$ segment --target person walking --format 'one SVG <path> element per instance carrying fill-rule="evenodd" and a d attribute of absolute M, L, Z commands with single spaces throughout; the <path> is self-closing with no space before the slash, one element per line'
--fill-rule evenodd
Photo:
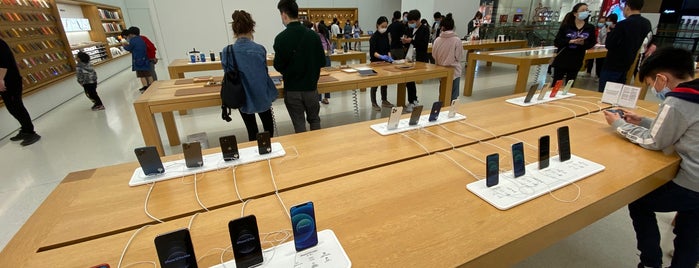
<path fill-rule="evenodd" d="M 0 39 L 0 95 L 8 112 L 20 123 L 21 128 L 18 134 L 10 138 L 11 141 L 21 141 L 21 146 L 28 146 L 40 140 L 41 136 L 36 133 L 30 116 L 22 100 L 22 93 L 23 89 L 22 80 L 14 55 L 7 43 L 2 39 Z"/>
<path fill-rule="evenodd" d="M 78 61 L 76 69 L 76 74 L 77 82 L 83 87 L 85 94 L 93 103 L 91 110 L 94 111 L 104 110 L 105 108 L 102 103 L 101 99 L 98 95 L 96 90 L 97 86 L 97 74 L 90 62 L 90 56 L 86 53 L 81 51 L 77 55 Z"/>
<path fill-rule="evenodd" d="M 321 68 L 325 66 L 326 60 L 320 39 L 316 33 L 301 25 L 298 19 L 298 5 L 295 0 L 281 0 L 277 6 L 283 23 L 287 28 L 276 36 L 273 45 L 275 53 L 274 68 L 282 74 L 284 82 L 284 100 L 296 133 L 306 132 L 306 120 L 310 125 L 310 130 L 317 130 L 321 128 L 321 121 L 319 115 L 320 106 L 317 100 L 318 91 L 317 86 Z"/>

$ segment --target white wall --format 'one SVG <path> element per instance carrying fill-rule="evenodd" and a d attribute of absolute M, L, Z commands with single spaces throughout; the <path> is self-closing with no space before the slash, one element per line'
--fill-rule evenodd
<path fill-rule="evenodd" d="M 433 14 L 438 11 L 445 16 L 449 13 L 452 13 L 455 23 L 455 30 L 458 36 L 462 37 L 467 34 L 467 27 L 468 21 L 472 19 L 475 14 L 478 10 L 480 1 L 472 0 L 465 1 L 463 0 L 429 0 L 425 1 L 421 0 L 403 0 L 401 7 L 402 12 L 416 9 L 420 11 L 422 18 L 427 19 L 431 26 L 434 21 Z"/>
<path fill-rule="evenodd" d="M 23 101 L 33 120 L 50 111 L 59 105 L 78 95 L 83 94 L 83 89 L 76 83 L 74 75 L 52 85 L 42 89 L 36 93 L 24 97 Z M 95 68 L 98 74 L 99 82 L 104 80 L 123 70 L 130 68 L 131 64 L 131 57 L 122 57 L 108 63 L 99 65 Z M 19 123 L 10 115 L 5 106 L 0 107 L 0 138 L 4 137 L 19 129 Z M 123 12 L 125 9 L 124 0 L 92 0 L 92 2 L 121 7 Z M 124 14 L 125 23 L 129 24 L 128 14 Z M 40 133 L 42 129 L 36 129 Z"/>

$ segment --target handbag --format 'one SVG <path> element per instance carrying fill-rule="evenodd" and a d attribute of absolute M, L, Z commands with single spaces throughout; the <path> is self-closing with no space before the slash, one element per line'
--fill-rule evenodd
<path fill-rule="evenodd" d="M 226 49 L 227 55 L 229 59 L 227 66 L 230 71 L 226 71 L 223 79 L 220 94 L 222 102 L 222 119 L 228 122 L 232 120 L 230 116 L 231 112 L 231 109 L 237 109 L 241 107 L 245 104 L 245 93 L 235 58 L 234 52 L 230 44 Z"/>

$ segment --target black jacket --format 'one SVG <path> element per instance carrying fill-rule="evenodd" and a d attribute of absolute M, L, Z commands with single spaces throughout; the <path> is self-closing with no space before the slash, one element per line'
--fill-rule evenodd
<path fill-rule="evenodd" d="M 373 62 L 383 61 L 375 57 L 375 52 L 381 55 L 388 55 L 391 48 L 389 43 L 388 30 L 386 33 L 382 34 L 377 31 L 371 36 L 370 41 L 370 61 Z"/>
<path fill-rule="evenodd" d="M 430 34 L 430 30 L 429 26 L 421 25 L 414 30 L 409 28 L 406 34 L 408 38 L 413 38 L 411 43 L 415 49 L 415 56 L 417 61 L 424 62 L 429 62 L 429 56 L 427 52 L 428 47 L 429 43 Z"/>
<path fill-rule="evenodd" d="M 14 55 L 9 46 L 4 40 L 0 39 L 0 68 L 8 69 L 7 70 L 4 80 L 7 91 L 18 92 L 22 92 L 22 80 Z"/>
<path fill-rule="evenodd" d="M 318 34 L 302 25 L 298 22 L 292 22 L 287 25 L 286 29 L 276 36 L 273 47 L 275 52 L 274 63 L 274 68 L 283 75 L 284 87 L 284 91 L 313 91 L 317 89 L 317 85 L 320 73 L 320 68 L 325 66 L 326 63 L 325 54 Z"/>
<path fill-rule="evenodd" d="M 617 24 L 613 30 L 608 33 L 605 44 L 608 51 L 604 66 L 604 70 L 620 72 L 627 72 L 633 63 L 641 46 L 646 38 L 652 37 L 652 26 L 648 19 L 637 14 L 630 16 Z"/>
<path fill-rule="evenodd" d="M 554 44 L 558 49 L 558 53 L 551 66 L 567 70 L 578 70 L 582 66 L 586 50 L 592 48 L 596 43 L 595 27 L 589 23 L 585 23 L 581 30 L 574 25 L 562 25 L 559 30 L 554 40 Z M 569 41 L 577 38 L 585 38 L 584 45 L 570 44 Z"/>
<path fill-rule="evenodd" d="M 387 30 L 388 35 L 389 33 L 390 39 L 390 45 L 391 49 L 400 49 L 404 47 L 401 41 L 401 37 L 406 34 L 406 26 L 399 20 L 397 20 L 390 24 Z"/>

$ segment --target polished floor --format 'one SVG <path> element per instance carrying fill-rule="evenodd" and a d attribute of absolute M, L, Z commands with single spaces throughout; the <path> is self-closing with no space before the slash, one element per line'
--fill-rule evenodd
<path fill-rule="evenodd" d="M 63 178 L 70 172 L 136 160 L 132 149 L 144 145 L 132 104 L 139 95 L 137 90 L 140 86 L 131 71 L 125 71 L 99 84 L 98 91 L 104 102 L 107 110 L 95 112 L 90 111 L 91 104 L 85 96 L 79 95 L 35 120 L 36 129 L 43 137 L 38 143 L 22 148 L 18 143 L 9 141 L 8 136 L 0 140 L 0 169 L 3 175 L 0 181 L 0 249 L 4 247 L 26 220 Z M 638 258 L 633 230 L 625 207 L 521 262 L 515 267 L 635 267 Z M 324 128 L 388 116 L 384 113 L 371 111 L 368 93 L 355 94 L 349 91 L 333 94 L 329 104 L 321 107 L 322 124 Z M 178 116 L 176 120 L 182 137 L 204 131 L 208 136 L 209 146 L 218 146 L 217 136 L 233 134 L 239 137 L 246 137 L 246 133 L 238 114 L 230 124 L 221 120 L 219 108 L 196 109 L 186 116 Z M 461 102 L 471 102 L 511 94 L 516 73 L 513 66 L 496 64 L 491 67 L 479 66 L 473 97 L 461 97 Z M 278 135 L 287 135 L 294 132 L 282 101 L 276 100 L 274 106 Z M 671 250 L 672 235 L 670 225 L 672 214 L 661 214 L 659 219 L 665 252 Z M 418 98 L 426 103 L 437 98 L 435 81 L 426 81 L 418 87 Z M 595 90 L 596 84 L 592 78 L 580 77 L 575 86 Z M 179 147 L 166 146 L 165 150 L 169 154 L 181 152 Z M 395 85 L 389 88 L 389 100 L 395 100 Z M 159 65 L 159 73 L 166 74 L 165 66 Z M 535 67 L 529 81 L 534 81 L 537 72 Z M 360 109 L 354 109 L 355 99 Z M 647 100 L 653 100 L 654 96 L 648 95 Z"/>

